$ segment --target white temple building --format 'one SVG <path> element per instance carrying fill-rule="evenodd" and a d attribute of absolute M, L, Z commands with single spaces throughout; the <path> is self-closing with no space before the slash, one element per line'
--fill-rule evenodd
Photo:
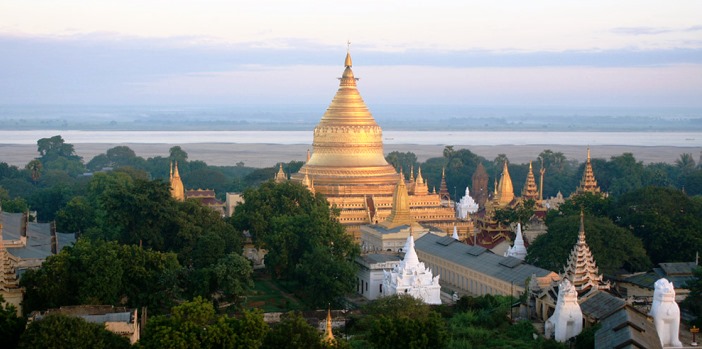
<path fill-rule="evenodd" d="M 384 275 L 383 289 L 385 290 L 385 295 L 407 294 L 419 299 L 428 304 L 441 304 L 440 294 L 439 275 L 434 277 L 431 269 L 426 268 L 424 264 L 419 261 L 415 248 L 414 239 L 411 232 L 406 244 L 406 253 L 402 262 L 390 272 L 385 272 Z"/>
<path fill-rule="evenodd" d="M 466 187 L 465 195 L 461 198 L 456 207 L 457 213 L 459 219 L 467 219 L 469 214 L 474 213 L 478 211 L 479 207 L 478 203 L 471 197 L 469 191 L 469 187 Z"/>
<path fill-rule="evenodd" d="M 517 258 L 521 260 L 525 260 L 527 252 L 524 242 L 520 222 L 517 225 L 517 231 L 513 246 L 508 249 L 505 253 L 505 257 L 513 257 Z"/>

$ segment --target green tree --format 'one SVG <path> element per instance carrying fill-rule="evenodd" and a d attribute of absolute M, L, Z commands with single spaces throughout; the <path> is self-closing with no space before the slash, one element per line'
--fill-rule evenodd
<path fill-rule="evenodd" d="M 285 315 L 277 325 L 273 326 L 266 336 L 262 348 L 279 349 L 308 349 L 323 348 L 319 332 L 313 327 L 307 323 L 300 313 L 294 312 Z"/>
<path fill-rule="evenodd" d="M 620 269 L 624 269 L 632 272 L 637 271 L 644 271 L 651 267 L 651 263 L 641 242 L 629 231 L 616 225 L 606 217 L 595 217 L 586 215 L 584 220 L 586 237 L 587 242 L 601 273 L 613 273 Z M 569 254 L 577 242 L 580 223 L 580 217 L 576 215 L 555 218 L 548 223 L 548 233 L 540 236 L 533 242 L 528 250 L 527 262 L 549 270 L 562 270 L 568 259 Z"/>
<path fill-rule="evenodd" d="M 32 180 L 35 184 L 37 183 L 41 176 L 41 173 L 43 166 L 40 160 L 35 159 L 31 161 L 26 165 L 26 169 L 30 172 Z"/>
<path fill-rule="evenodd" d="M 402 169 L 404 173 L 409 173 L 411 168 L 414 167 L 415 172 L 418 168 L 417 156 L 411 152 L 405 152 L 393 151 L 388 154 L 385 158 L 387 162 L 397 169 L 403 168 Z"/>
<path fill-rule="evenodd" d="M 692 154 L 688 153 L 683 153 L 682 155 L 681 153 L 679 158 L 675 160 L 675 164 L 683 173 L 691 171 L 695 169 L 696 165 L 693 157 Z"/>
<path fill-rule="evenodd" d="M 81 157 L 76 154 L 73 145 L 66 143 L 60 135 L 59 135 L 48 138 L 42 138 L 37 141 L 37 149 L 40 155 L 41 155 L 39 159 L 45 169 L 52 169 L 65 171 L 74 176 L 83 172 L 84 168 Z"/>
<path fill-rule="evenodd" d="M 240 319 L 217 316 L 213 304 L 197 296 L 193 301 L 186 302 L 173 308 L 170 316 L 155 316 L 147 324 L 139 344 L 143 348 L 181 348 L 185 349 L 194 348 L 259 348 L 268 330 L 268 326 L 264 321 L 261 313 L 244 312 Z"/>
<path fill-rule="evenodd" d="M 18 348 L 43 348 L 52 349 L 75 348 L 98 349 L 103 348 L 107 349 L 130 348 L 129 341 L 125 338 L 106 330 L 102 324 L 89 323 L 81 318 L 58 314 L 51 314 L 37 321 L 32 322 L 21 336 Z"/>
<path fill-rule="evenodd" d="M 8 191 L 1 187 L 0 188 L 0 206 L 4 212 L 19 213 L 28 211 L 29 207 L 27 203 L 23 198 L 19 197 L 11 199 Z"/>
<path fill-rule="evenodd" d="M 66 233 L 75 233 L 79 236 L 89 228 L 95 225 L 94 221 L 95 217 L 94 207 L 90 203 L 86 197 L 82 196 L 75 196 L 61 209 L 56 214 L 57 230 Z"/>
<path fill-rule="evenodd" d="M 16 348 L 21 335 L 24 331 L 26 322 L 24 318 L 17 316 L 17 310 L 13 304 L 7 304 L 3 305 L 5 301 L 2 295 L 0 295 L 0 341 L 2 339 L 3 347 L 10 348 Z"/>
<path fill-rule="evenodd" d="M 527 229 L 527 225 L 529 221 L 534 214 L 535 204 L 534 200 L 529 199 L 518 203 L 515 207 L 510 207 L 503 209 L 495 209 L 494 218 L 500 223 L 505 226 L 508 226 L 513 223 L 520 223 L 524 229 Z"/>
<path fill-rule="evenodd" d="M 645 187 L 623 195 L 615 204 L 610 214 L 617 224 L 632 231 L 636 237 L 641 239 L 653 263 L 693 261 L 698 251 L 702 251 L 702 233 L 699 229 L 702 224 L 702 206 L 680 191 L 672 188 Z"/>
<path fill-rule="evenodd" d="M 368 329 L 368 340 L 377 348 L 441 348 L 445 346 L 449 338 L 446 324 L 438 313 L 432 310 L 419 299 L 406 295 L 384 297 L 373 302 L 364 308 L 364 327 Z"/>
<path fill-rule="evenodd" d="M 73 247 L 66 247 L 59 254 L 49 257 L 38 270 L 29 270 L 23 274 L 20 284 L 26 291 L 23 310 L 28 311 L 53 308 L 65 305 L 88 304 L 101 304 L 124 305 L 136 307 L 147 306 L 155 313 L 168 309 L 179 296 L 178 277 L 181 271 L 175 255 L 143 249 L 137 246 L 120 245 L 115 242 L 92 241 L 80 238 Z"/>
<path fill-rule="evenodd" d="M 290 182 L 278 184 L 268 181 L 257 189 L 251 189 L 244 192 L 244 202 L 236 207 L 231 223 L 240 231 L 248 230 L 252 235 L 255 244 L 268 250 L 266 257 L 266 266 L 274 277 L 291 281 L 306 280 L 314 280 L 317 284 L 308 284 L 304 286 L 304 295 L 321 295 L 308 301 L 313 305 L 322 306 L 328 303 L 334 303 L 338 297 L 351 290 L 355 282 L 355 266 L 353 261 L 360 250 L 338 221 L 338 211 L 332 210 L 325 198 L 320 195 L 313 195 L 302 185 Z M 324 270 L 333 273 L 328 278 L 310 274 L 319 274 L 314 268 L 319 265 L 319 260 L 330 263 Z"/>

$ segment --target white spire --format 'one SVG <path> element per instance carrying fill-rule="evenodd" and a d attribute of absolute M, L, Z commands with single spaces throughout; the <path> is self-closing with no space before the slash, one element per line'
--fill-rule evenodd
<path fill-rule="evenodd" d="M 454 224 L 453 229 L 453 233 L 452 238 L 456 240 L 460 240 L 457 232 L 457 227 L 455 223 Z"/>
<path fill-rule="evenodd" d="M 527 254 L 527 251 L 525 246 L 521 229 L 521 224 L 518 222 L 516 235 L 514 245 L 510 248 L 508 250 L 505 254 L 505 256 L 509 256 L 524 260 Z"/>
<path fill-rule="evenodd" d="M 415 267 L 419 264 L 419 260 L 415 248 L 415 246 L 411 227 L 410 232 L 405 246 L 407 247 L 406 251 L 405 256 L 401 264 L 405 270 L 406 269 Z"/>

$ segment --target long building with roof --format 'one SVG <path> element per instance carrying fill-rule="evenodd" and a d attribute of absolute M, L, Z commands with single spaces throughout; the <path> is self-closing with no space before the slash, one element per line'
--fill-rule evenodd
<path fill-rule="evenodd" d="M 561 278 L 554 272 L 528 264 L 518 258 L 501 256 L 493 253 L 484 247 L 467 245 L 456 240 L 449 236 L 443 237 L 432 234 L 427 234 L 416 240 L 415 247 L 419 259 L 436 273 L 441 275 L 441 282 L 442 286 L 460 293 L 478 296 L 488 294 L 497 295 L 517 295 L 526 291 L 528 280 L 533 279 L 537 284 L 547 287 L 552 282 Z"/>

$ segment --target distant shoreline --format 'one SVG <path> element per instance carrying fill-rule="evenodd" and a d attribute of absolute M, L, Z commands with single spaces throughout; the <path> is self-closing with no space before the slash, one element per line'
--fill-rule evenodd
<path fill-rule="evenodd" d="M 67 142 L 73 144 L 78 155 L 83 157 L 86 163 L 96 155 L 116 146 L 128 146 L 139 156 L 145 158 L 160 156 L 167 157 L 169 148 L 179 145 L 189 154 L 189 160 L 199 160 L 215 166 L 233 166 L 242 161 L 248 166 L 261 168 L 274 166 L 277 162 L 305 161 L 307 149 L 312 150 L 312 144 L 228 143 L 117 143 L 73 143 L 69 139 Z M 493 159 L 499 154 L 506 154 L 512 163 L 525 163 L 536 158 L 544 149 L 550 149 L 555 152 L 561 151 L 567 158 L 583 162 L 586 156 L 586 145 L 558 145 L 554 144 L 534 145 L 465 145 L 455 144 L 454 149 L 467 149 L 487 159 Z M 702 145 L 687 147 L 669 146 L 590 145 L 592 157 L 608 159 L 626 152 L 632 153 L 637 160 L 646 163 L 654 163 L 658 162 L 673 163 L 683 153 L 691 153 L 696 162 L 699 158 Z M 0 144 L 0 161 L 23 168 L 29 161 L 38 156 L 36 144 Z M 421 163 L 429 158 L 442 156 L 445 144 L 385 144 L 384 149 L 386 154 L 393 151 L 414 152 Z"/>

